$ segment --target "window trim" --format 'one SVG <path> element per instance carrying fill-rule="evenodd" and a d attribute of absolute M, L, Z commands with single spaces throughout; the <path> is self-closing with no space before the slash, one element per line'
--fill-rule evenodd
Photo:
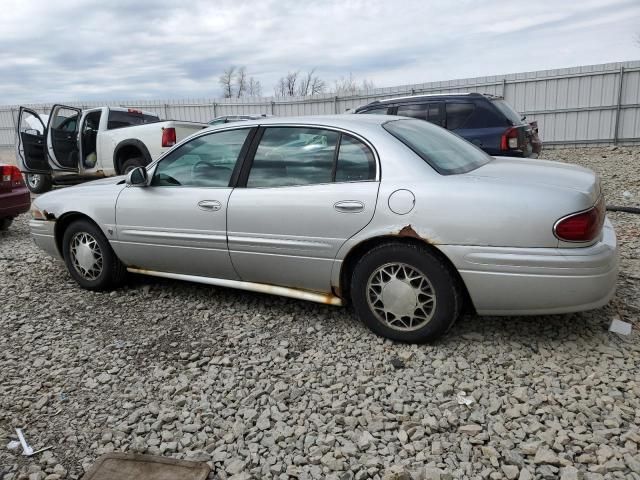
<path fill-rule="evenodd" d="M 159 188 L 167 187 L 170 188 L 196 188 L 211 189 L 234 188 L 242 166 L 245 162 L 246 156 L 250 146 L 254 140 L 258 127 L 249 125 L 234 125 L 235 128 L 228 128 L 212 130 L 207 130 L 201 134 L 191 137 L 185 139 L 158 158 L 147 167 L 148 187 Z M 235 130 L 248 130 L 248 132 L 233 169 L 227 186 L 203 186 L 181 185 L 153 185 L 152 183 L 157 167 L 160 162 L 187 143 L 206 136 Z"/>
<path fill-rule="evenodd" d="M 279 188 L 306 187 L 318 185 L 329 185 L 338 183 L 342 184 L 349 183 L 380 182 L 381 174 L 381 167 L 378 153 L 374 146 L 366 139 L 360 135 L 354 132 L 344 128 L 320 124 L 307 124 L 289 123 L 277 124 L 263 124 L 259 126 L 258 130 L 253 139 L 249 148 L 234 188 L 249 188 L 253 189 L 266 188 Z M 337 132 L 339 137 L 334 154 L 334 164 L 332 172 L 332 181 L 323 183 L 296 185 L 289 185 L 262 187 L 247 187 L 247 182 L 257 149 L 264 133 L 267 128 L 313 128 L 321 130 L 327 130 Z M 374 157 L 375 169 L 375 175 L 374 179 L 342 182 L 335 182 L 335 171 L 337 164 L 337 156 L 339 152 L 340 142 L 342 138 L 342 134 L 346 134 L 360 141 L 372 151 Z"/>

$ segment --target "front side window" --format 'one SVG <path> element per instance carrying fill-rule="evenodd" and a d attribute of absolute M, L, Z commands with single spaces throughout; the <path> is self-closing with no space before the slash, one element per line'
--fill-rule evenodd
<path fill-rule="evenodd" d="M 332 179 L 333 167 L 336 147 L 338 140 L 338 133 L 333 131 L 314 128 L 300 127 L 270 127 L 265 129 L 255 154 L 247 182 L 247 187 L 274 187 L 330 183 Z"/>
<path fill-rule="evenodd" d="M 384 124 L 383 128 L 412 150 L 430 165 L 439 173 L 445 175 L 465 173 L 480 167 L 490 161 L 491 157 L 483 151 L 456 135 L 444 129 L 435 126 L 427 122 L 411 119 L 390 121 Z"/>
<path fill-rule="evenodd" d="M 224 187 L 228 187 L 231 176 L 250 129 L 240 129 L 218 132 L 198 137 L 182 145 L 170 153 L 158 163 L 154 173 L 151 185 L 158 186 Z"/>

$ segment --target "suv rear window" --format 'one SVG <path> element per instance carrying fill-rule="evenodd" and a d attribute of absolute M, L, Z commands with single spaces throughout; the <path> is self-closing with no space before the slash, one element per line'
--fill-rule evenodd
<path fill-rule="evenodd" d="M 459 174 L 471 171 L 489 162 L 492 158 L 483 151 L 455 134 L 424 121 L 409 119 L 405 120 L 394 120 L 384 123 L 382 127 L 412 150 L 438 172 L 444 175 Z"/>
<path fill-rule="evenodd" d="M 513 125 L 518 125 L 522 124 L 522 116 L 517 113 L 511 106 L 509 103 L 504 100 L 500 99 L 492 100 L 493 104 L 497 107 Z"/>
<path fill-rule="evenodd" d="M 143 124 L 151 123 L 159 121 L 159 117 L 140 113 L 131 112 L 116 110 L 110 110 L 109 113 L 107 128 L 108 130 Z"/>

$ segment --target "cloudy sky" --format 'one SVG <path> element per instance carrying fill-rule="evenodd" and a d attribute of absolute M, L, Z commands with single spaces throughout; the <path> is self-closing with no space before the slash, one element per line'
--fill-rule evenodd
<path fill-rule="evenodd" d="M 640 0 L 521 1 L 489 0 L 200 0 L 67 0 L 60 2 L 26 0 L 5 2 L 0 15 L 0 104 L 80 100 L 213 97 L 222 95 L 217 78 L 228 65 L 246 65 L 249 74 L 261 81 L 265 94 L 272 94 L 277 79 L 288 71 L 314 69 L 332 87 L 336 78 L 352 74 L 359 79 L 367 78 L 377 86 L 384 86 L 628 60 L 640 59 Z"/>

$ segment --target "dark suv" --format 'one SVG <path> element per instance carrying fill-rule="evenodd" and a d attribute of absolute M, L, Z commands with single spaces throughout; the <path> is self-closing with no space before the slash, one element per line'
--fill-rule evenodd
<path fill-rule="evenodd" d="M 423 119 L 452 131 L 481 148 L 491 155 L 522 156 L 526 157 L 537 156 L 541 150 L 542 145 L 538 135 L 537 122 L 527 123 L 502 97 L 477 93 L 462 93 L 458 94 L 437 94 L 400 97 L 376 101 L 356 109 L 356 114 L 388 114 Z"/>

